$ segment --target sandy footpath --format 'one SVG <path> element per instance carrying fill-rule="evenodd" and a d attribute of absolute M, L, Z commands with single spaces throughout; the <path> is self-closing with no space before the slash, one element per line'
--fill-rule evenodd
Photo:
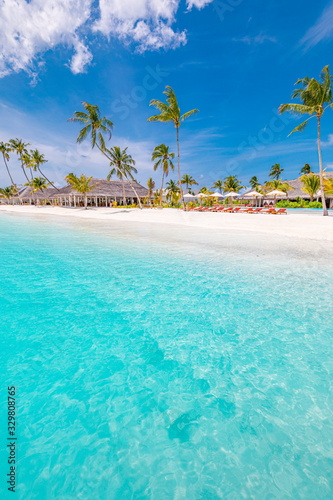
<path fill-rule="evenodd" d="M 42 215 L 46 214 L 54 216 L 71 217 L 116 221 L 161 224 L 171 224 L 196 228 L 209 228 L 221 230 L 232 230 L 244 232 L 248 231 L 287 236 L 295 238 L 329 241 L 333 241 L 333 216 L 323 217 L 318 215 L 298 214 L 278 215 L 224 213 L 186 212 L 174 209 L 143 209 L 101 208 L 94 208 L 86 210 L 79 208 L 21 206 L 0 205 L 0 211 L 26 215 Z"/>

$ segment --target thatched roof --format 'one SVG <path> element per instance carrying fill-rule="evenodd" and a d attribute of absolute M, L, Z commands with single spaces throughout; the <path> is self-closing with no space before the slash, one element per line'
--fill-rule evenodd
<path fill-rule="evenodd" d="M 20 199 L 34 199 L 45 200 L 52 196 L 53 194 L 58 192 L 57 189 L 53 188 L 48 188 L 34 193 L 31 188 L 32 187 L 29 186 L 25 187 L 19 192 L 18 197 Z"/>
<path fill-rule="evenodd" d="M 106 196 L 114 198 L 122 198 L 123 194 L 123 186 L 122 181 L 118 180 L 108 180 L 93 178 L 92 182 L 94 185 L 93 189 L 89 191 L 88 196 L 94 196 L 101 197 Z M 82 196 L 82 194 L 73 189 L 70 185 L 68 185 L 58 190 L 60 191 L 55 190 L 50 194 L 49 198 L 57 198 L 63 196 L 68 196 L 73 195 Z M 133 181 L 132 183 L 139 197 L 144 197 L 148 195 L 148 190 L 137 182 Z M 136 196 L 131 186 L 129 181 L 124 181 L 124 186 L 125 196 L 132 198 Z"/>

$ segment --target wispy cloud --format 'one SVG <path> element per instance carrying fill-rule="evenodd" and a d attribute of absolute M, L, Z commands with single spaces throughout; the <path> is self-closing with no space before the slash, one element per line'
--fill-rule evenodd
<path fill-rule="evenodd" d="M 307 50 L 316 45 L 320 42 L 325 39 L 329 39 L 333 37 L 333 2 L 331 2 L 324 10 L 321 15 L 317 20 L 315 24 L 310 28 L 308 30 L 300 41 L 299 44 Z"/>
<path fill-rule="evenodd" d="M 14 72 L 26 71 L 35 79 L 43 53 L 58 46 L 64 46 L 72 49 L 73 55 L 68 65 L 74 74 L 85 72 L 93 57 L 91 45 L 93 40 L 101 34 L 108 39 L 112 37 L 120 39 L 124 44 L 133 46 L 139 51 L 175 48 L 186 43 L 186 31 L 176 31 L 173 27 L 181 0 L 106 0 L 33 0 L 29 1 L 15 0 L 1 0 L 0 5 L 0 78 Z M 189 11 L 193 8 L 201 9 L 214 0 L 186 0 Z"/>
<path fill-rule="evenodd" d="M 266 42 L 276 43 L 277 39 L 275 37 L 262 33 L 260 33 L 254 36 L 250 36 L 248 35 L 240 37 L 234 37 L 232 40 L 236 42 L 242 42 L 249 45 L 260 45 Z"/>

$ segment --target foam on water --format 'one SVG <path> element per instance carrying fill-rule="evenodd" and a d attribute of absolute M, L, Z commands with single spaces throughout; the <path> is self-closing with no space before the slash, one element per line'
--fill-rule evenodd
<path fill-rule="evenodd" d="M 252 499 L 329 499 L 333 497 L 332 408 L 332 252 L 319 242 L 310 242 L 306 248 L 282 238 L 268 239 L 262 235 L 218 234 L 201 230 L 199 239 L 193 229 L 115 223 L 42 217 L 37 221 L 27 217 L 1 214 L 1 351 L 6 375 L 1 387 L 15 384 L 18 390 L 19 460 L 18 499 L 184 500 Z"/>

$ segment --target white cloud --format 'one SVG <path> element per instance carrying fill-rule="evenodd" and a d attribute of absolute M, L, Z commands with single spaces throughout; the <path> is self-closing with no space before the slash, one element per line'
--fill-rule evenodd
<path fill-rule="evenodd" d="M 333 34 L 333 2 L 331 2 L 330 5 L 325 8 L 321 15 L 313 26 L 305 33 L 304 37 L 300 40 L 300 45 L 303 45 L 306 50 L 316 45 L 320 42 L 325 39 L 332 38 Z"/>
<path fill-rule="evenodd" d="M 186 32 L 172 29 L 181 0 L 99 0 L 96 7 L 95 0 L 33 0 L 29 2 L 21 0 L 2 0 L 0 7 L 0 77 L 23 70 L 35 77 L 43 53 L 60 45 L 70 48 L 75 52 L 68 66 L 74 74 L 84 72 L 92 60 L 92 55 L 82 34 L 101 34 L 107 37 L 117 37 L 126 44 L 134 44 L 139 51 L 175 48 L 186 43 Z M 200 9 L 214 0 L 187 0 L 188 9 L 195 7 Z"/>

